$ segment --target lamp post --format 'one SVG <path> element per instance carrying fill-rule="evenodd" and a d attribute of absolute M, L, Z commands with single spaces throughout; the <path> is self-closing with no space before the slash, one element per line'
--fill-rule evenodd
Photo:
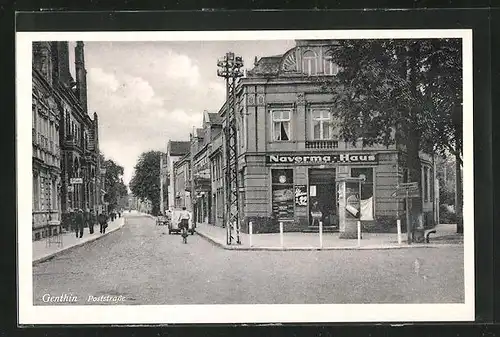
<path fill-rule="evenodd" d="M 242 68 L 243 64 L 242 58 L 229 51 L 222 59 L 218 60 L 217 65 L 220 68 L 216 71 L 218 76 L 226 79 L 226 107 L 224 123 L 224 132 L 226 163 L 225 186 L 226 211 L 224 217 L 226 229 L 227 244 L 230 245 L 233 239 L 232 230 L 234 225 L 236 232 L 236 243 L 240 245 L 240 234 L 238 180 L 237 132 L 235 117 L 236 93 L 235 87 L 237 79 L 243 76 Z"/>

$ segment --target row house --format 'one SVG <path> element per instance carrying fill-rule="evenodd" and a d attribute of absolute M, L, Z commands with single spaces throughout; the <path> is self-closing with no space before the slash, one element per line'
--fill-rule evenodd
<path fill-rule="evenodd" d="M 33 239 L 38 239 L 50 234 L 48 225 L 50 221 L 57 221 L 67 227 L 66 219 L 69 212 L 74 209 L 102 211 L 103 179 L 101 175 L 99 159 L 98 126 L 98 117 L 95 112 L 92 119 L 87 112 L 87 89 L 83 42 L 77 42 L 75 49 L 75 65 L 76 81 L 71 77 L 68 42 L 59 41 L 57 42 L 33 42 L 32 79 L 33 87 L 32 101 L 33 157 Z"/>

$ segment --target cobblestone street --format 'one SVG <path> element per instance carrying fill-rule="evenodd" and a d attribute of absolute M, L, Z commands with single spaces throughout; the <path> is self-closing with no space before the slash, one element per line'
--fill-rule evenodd
<path fill-rule="evenodd" d="M 199 304 L 358 303 L 455 303 L 464 301 L 463 268 L 463 246 L 431 248 L 364 251 L 228 251 L 215 246 L 197 235 L 189 236 L 187 245 L 182 244 L 180 235 L 169 235 L 166 227 L 155 226 L 153 218 L 136 214 L 128 214 L 123 228 L 100 239 L 68 251 L 33 267 L 34 305 L 59 304 L 43 301 L 50 296 L 72 295 L 77 297 L 78 301 L 70 304 Z M 122 296 L 123 302 L 104 302 L 95 300 L 102 295 Z"/>

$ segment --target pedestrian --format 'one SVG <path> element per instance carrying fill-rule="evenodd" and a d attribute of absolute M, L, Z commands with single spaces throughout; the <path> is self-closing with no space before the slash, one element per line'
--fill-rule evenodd
<path fill-rule="evenodd" d="M 84 227 L 87 227 L 89 229 L 89 233 L 92 234 L 93 231 L 91 229 L 91 214 L 89 209 L 87 207 L 84 213 Z"/>
<path fill-rule="evenodd" d="M 96 222 L 96 216 L 95 211 L 93 208 L 89 213 L 89 220 L 88 224 L 89 228 L 89 233 L 92 234 L 94 233 L 94 226 Z"/>
<path fill-rule="evenodd" d="M 100 233 L 103 234 L 104 234 L 107 226 L 107 218 L 105 214 L 104 213 L 100 213 L 98 216 L 98 220 L 100 227 Z"/>
<path fill-rule="evenodd" d="M 84 221 L 84 217 L 83 210 L 81 209 L 77 209 L 75 217 L 75 232 L 77 238 L 82 238 L 83 236 Z"/>
<path fill-rule="evenodd" d="M 183 239 L 183 243 L 187 244 L 188 231 L 190 215 L 188 211 L 187 212 L 186 207 L 183 207 L 182 210 L 179 215 L 178 222 L 180 222 L 181 234 Z"/>

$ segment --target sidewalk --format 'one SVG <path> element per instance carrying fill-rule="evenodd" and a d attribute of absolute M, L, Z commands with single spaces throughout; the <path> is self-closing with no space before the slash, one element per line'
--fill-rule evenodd
<path fill-rule="evenodd" d="M 196 232 L 203 237 L 220 247 L 231 250 L 326 250 L 349 249 L 394 249 L 418 247 L 441 247 L 447 245 L 461 245 L 463 241 L 460 236 L 455 235 L 455 225 L 440 225 L 436 227 L 436 234 L 431 235 L 429 244 L 415 244 L 408 245 L 406 232 L 401 234 L 401 244 L 398 244 L 397 234 L 389 233 L 363 233 L 358 247 L 358 239 L 339 239 L 339 233 L 323 233 L 323 242 L 321 248 L 319 233 L 284 232 L 283 237 L 283 247 L 281 247 L 280 233 L 262 234 L 253 234 L 251 239 L 253 244 L 250 247 L 250 234 L 240 233 L 240 245 L 236 244 L 226 245 L 226 229 L 208 224 L 202 223 L 197 223 L 196 228 Z"/>
<path fill-rule="evenodd" d="M 62 234 L 62 247 L 54 243 L 48 246 L 46 238 L 32 242 L 32 246 L 33 260 L 33 264 L 39 263 L 47 260 L 66 250 L 83 245 L 84 244 L 101 238 L 121 228 L 125 223 L 125 219 L 123 215 L 112 222 L 108 222 L 108 226 L 105 234 L 99 233 L 99 225 L 94 225 L 94 234 L 89 234 L 89 229 L 84 227 L 84 233 L 82 238 L 76 238 L 75 232 L 73 231 Z"/>

